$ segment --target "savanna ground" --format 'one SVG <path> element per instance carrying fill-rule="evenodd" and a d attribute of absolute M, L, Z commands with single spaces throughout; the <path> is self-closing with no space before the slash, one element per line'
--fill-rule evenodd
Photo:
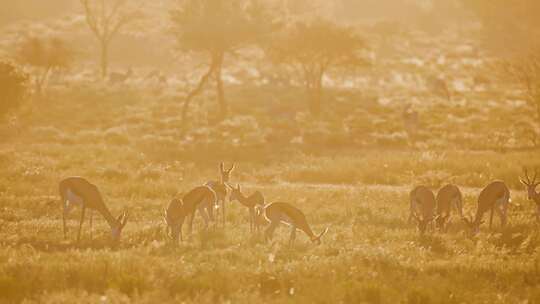
<path fill-rule="evenodd" d="M 177 141 L 176 117 L 181 105 L 173 100 L 154 101 L 136 92 L 94 92 L 80 89 L 58 99 L 53 93 L 47 100 L 39 101 L 39 110 L 22 109 L 16 130 L 4 128 L 0 157 L 2 172 L 0 179 L 0 298 L 2 302 L 51 303 L 94 302 L 180 302 L 195 303 L 216 302 L 397 303 L 540 303 L 540 266 L 539 257 L 540 235 L 531 215 L 534 210 L 518 181 L 522 165 L 531 163 L 538 151 L 529 149 L 473 149 L 468 146 L 403 146 L 378 142 L 362 146 L 338 141 L 296 144 L 279 142 L 279 136 L 257 140 L 244 138 L 247 133 L 235 117 L 211 129 L 224 135 L 222 140 L 210 140 L 203 135 L 190 141 Z M 242 184 L 245 193 L 260 189 L 269 201 L 289 201 L 303 210 L 316 233 L 330 226 L 321 246 L 314 246 L 302 233 L 293 248 L 287 245 L 288 229 L 280 228 L 273 243 L 264 243 L 261 235 L 250 235 L 246 210 L 236 202 L 228 204 L 227 229 L 204 232 L 196 228 L 191 238 L 177 246 L 172 246 L 165 235 L 160 212 L 172 197 L 217 176 L 217 166 L 220 160 L 238 163 L 231 182 Z M 449 179 L 464 188 L 466 213 L 474 213 L 476 197 L 481 187 L 496 178 L 505 180 L 512 189 L 512 205 L 508 227 L 500 229 L 497 217 L 492 233 L 484 226 L 477 238 L 469 239 L 456 216 L 447 234 L 433 233 L 422 236 L 406 221 L 408 214 L 408 193 L 413 185 L 424 183 L 435 187 Z M 86 221 L 82 242 L 75 243 L 79 209 L 71 214 L 69 240 L 63 240 L 57 186 L 59 179 L 72 175 L 85 176 L 99 186 L 113 215 L 128 207 L 132 215 L 117 249 L 109 246 L 109 230 L 104 220 L 95 215 L 93 240 Z M 399 115 L 399 111 L 374 103 L 365 115 Z M 495 115 L 485 115 L 494 119 L 479 125 L 487 129 L 501 124 Z M 233 87 L 231 97 L 244 110 L 242 96 Z M 448 113 L 445 108 L 429 112 L 433 118 Z M 446 121 L 448 133 L 459 126 Z M 474 104 L 458 111 L 474 113 Z M 495 104 L 489 111 L 503 111 Z M 470 123 L 459 128 L 474 128 Z"/>
<path fill-rule="evenodd" d="M 243 78 L 250 63 L 230 61 L 224 71 L 231 116 L 222 122 L 215 122 L 216 104 L 212 88 L 193 101 L 187 135 L 180 130 L 183 97 L 198 77 L 189 64 L 166 70 L 177 83 L 161 89 L 137 80 L 113 86 L 86 76 L 96 62 L 77 67 L 58 88 L 53 82 L 43 97 L 31 100 L 0 128 L 0 303 L 154 303 L 158 302 L 211 303 L 540 303 L 540 235 L 533 216 L 534 208 L 518 179 L 523 166 L 538 166 L 534 114 L 519 88 L 496 80 L 487 68 L 490 59 L 466 34 L 449 32 L 430 39 L 419 33 L 400 33 L 391 39 L 371 28 L 366 37 L 377 57 L 371 69 L 330 75 L 325 79 L 324 112 L 318 120 L 306 113 L 305 93 L 298 83 L 282 84 Z M 241 184 L 246 195 L 259 189 L 269 201 L 288 201 L 304 211 L 315 233 L 331 228 L 318 247 L 300 232 L 293 248 L 287 245 L 289 229 L 279 228 L 272 243 L 265 243 L 261 234 L 249 234 L 248 211 L 236 202 L 227 204 L 227 228 L 201 232 L 199 219 L 191 238 L 174 247 L 165 234 L 160 210 L 174 197 L 218 176 L 219 162 L 237 163 L 230 182 Z M 435 189 L 449 181 L 463 189 L 466 214 L 475 213 L 478 191 L 493 179 L 503 179 L 511 189 L 509 225 L 502 229 L 496 216 L 492 232 L 484 224 L 479 235 L 469 239 L 463 223 L 454 215 L 448 233 L 433 232 L 421 237 L 413 225 L 407 223 L 410 189 L 422 183 Z M 92 239 L 86 219 L 81 242 L 75 242 L 80 209 L 71 212 L 68 240 L 63 239 L 58 183 L 63 177 L 82 175 L 98 186 L 114 216 L 128 207 L 131 215 L 119 247 L 111 248 L 109 226 L 95 213 Z M 407 103 L 420 115 L 418 130 L 412 139 L 403 128 L 402 112 Z M 429 86 L 428 78 L 435 78 L 443 73 L 453 96 L 447 98 Z M 81 31 L 89 32 L 82 20 Z"/>

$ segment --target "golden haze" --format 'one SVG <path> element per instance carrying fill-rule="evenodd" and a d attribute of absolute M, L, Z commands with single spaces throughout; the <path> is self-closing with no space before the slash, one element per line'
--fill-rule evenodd
<path fill-rule="evenodd" d="M 540 235 L 538 230 L 540 195 L 536 191 L 540 127 L 540 3 L 535 0 L 299 0 L 20 0 L 0 2 L 0 303 L 540 303 Z"/>

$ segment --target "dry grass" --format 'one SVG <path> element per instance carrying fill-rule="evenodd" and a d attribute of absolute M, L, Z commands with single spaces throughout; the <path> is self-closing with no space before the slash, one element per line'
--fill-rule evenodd
<path fill-rule="evenodd" d="M 69 98 L 54 99 L 36 111 L 21 115 L 22 130 L 5 141 L 0 148 L 0 245 L 0 302 L 48 303 L 95 302 L 132 303 L 177 302 L 198 303 L 215 302 L 330 303 L 469 303 L 539 303 L 540 297 L 539 232 L 530 215 L 534 211 L 517 181 L 521 166 L 535 159 L 537 150 L 475 150 L 465 142 L 457 149 L 444 139 L 445 147 L 429 144 L 414 148 L 399 146 L 390 148 L 374 143 L 346 144 L 326 141 L 276 145 L 273 138 L 262 135 L 276 133 L 292 137 L 305 135 L 297 127 L 309 123 L 302 117 L 295 126 L 268 121 L 255 112 L 192 133 L 191 140 L 180 140 L 176 118 L 179 108 L 173 101 L 156 101 L 130 93 L 97 95 L 90 92 L 66 93 Z M 159 212 L 172 196 L 215 177 L 217 164 L 222 160 L 239 162 L 232 181 L 242 183 L 247 192 L 261 190 L 269 201 L 289 201 L 304 210 L 315 231 L 331 227 L 321 246 L 314 246 L 302 234 L 293 248 L 287 246 L 288 231 L 282 228 L 276 241 L 266 245 L 260 235 L 249 235 L 246 210 L 236 203 L 230 204 L 226 231 L 196 232 L 189 240 L 176 247 L 167 243 Z M 513 190 L 509 226 L 488 231 L 485 227 L 476 239 L 467 238 L 462 224 L 455 219 L 447 234 L 435 233 L 422 237 L 406 221 L 408 209 L 407 196 L 412 185 L 422 183 L 437 187 L 442 181 L 451 180 L 464 188 L 467 212 L 475 211 L 475 198 L 480 188 L 492 179 L 504 179 Z M 61 216 L 56 187 L 59 179 L 71 175 L 81 175 L 98 184 L 114 214 L 127 207 L 133 211 L 119 248 L 110 248 L 106 223 L 101 219 L 96 221 L 92 241 L 87 229 L 80 244 L 74 242 L 77 210 L 70 222 L 72 240 L 64 241 L 61 234 Z M 332 118 L 318 130 L 333 137 Z M 460 123 L 460 136 L 466 136 L 474 126 Z M 481 128 L 498 127 L 497 121 L 488 122 Z M 370 117 L 380 111 L 367 108 Z"/>

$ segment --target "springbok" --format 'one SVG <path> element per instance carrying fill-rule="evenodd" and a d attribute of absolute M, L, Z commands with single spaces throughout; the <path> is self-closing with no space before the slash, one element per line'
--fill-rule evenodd
<path fill-rule="evenodd" d="M 237 201 L 244 206 L 248 208 L 249 212 L 249 216 L 250 232 L 257 231 L 259 230 L 259 225 L 260 221 L 257 220 L 257 216 L 255 207 L 264 205 L 265 201 L 264 197 L 261 192 L 257 191 L 253 193 L 247 198 L 241 191 L 240 184 L 235 188 L 227 184 L 227 186 L 231 189 L 231 193 L 229 201 Z"/>
<path fill-rule="evenodd" d="M 439 190 L 436 197 L 437 207 L 437 213 L 438 217 L 436 221 L 437 228 L 442 231 L 446 231 L 451 214 L 452 210 L 456 210 L 462 219 L 463 217 L 462 204 L 463 201 L 461 192 L 457 186 L 452 184 L 447 184 Z"/>
<path fill-rule="evenodd" d="M 190 234 L 191 233 L 196 210 L 199 210 L 204 222 L 205 229 L 207 229 L 209 220 L 213 219 L 213 215 L 212 211 L 217 203 L 216 193 L 209 186 L 198 186 L 191 190 L 180 199 L 175 198 L 171 201 L 166 209 L 164 209 L 163 218 L 167 226 L 167 235 L 173 240 L 178 242 L 179 237 L 181 241 L 183 241 L 182 232 L 182 227 L 186 217 L 190 216 L 189 227 Z"/>
<path fill-rule="evenodd" d="M 275 202 L 264 206 L 264 216 L 270 223 L 269 227 L 265 231 L 265 238 L 267 241 L 272 239 L 274 232 L 281 222 L 291 227 L 291 232 L 289 241 L 289 245 L 293 245 L 296 237 L 296 230 L 299 229 L 305 232 L 310 237 L 311 241 L 317 244 L 321 243 L 320 239 L 327 233 L 329 228 L 327 227 L 318 235 L 314 234 L 309 225 L 303 212 L 297 208 L 288 203 L 282 202 Z"/>
<path fill-rule="evenodd" d="M 111 72 L 109 75 L 109 82 L 113 85 L 122 84 L 134 74 L 133 69 L 130 67 L 127 71 L 123 73 L 119 72 Z"/>
<path fill-rule="evenodd" d="M 520 182 L 527 187 L 528 196 L 528 200 L 534 201 L 536 204 L 537 209 L 535 215 L 537 221 L 540 221 L 540 193 L 536 191 L 536 188 L 540 183 L 536 181 L 537 175 L 537 171 L 535 170 L 534 176 L 532 180 L 530 179 L 526 168 L 524 170 L 525 178 L 520 178 Z"/>
<path fill-rule="evenodd" d="M 413 109 L 411 104 L 408 104 L 404 109 L 402 113 L 402 118 L 404 126 L 404 128 L 410 140 L 413 141 L 416 139 L 416 135 L 419 128 L 420 122 L 419 116 L 418 112 Z"/>
<path fill-rule="evenodd" d="M 235 167 L 234 162 L 229 169 L 225 170 L 223 161 L 219 166 L 220 176 L 220 180 L 218 181 L 213 180 L 208 182 L 204 185 L 211 188 L 216 193 L 218 202 L 221 204 L 222 218 L 222 224 L 225 228 L 225 201 L 227 193 L 227 188 L 225 183 L 228 183 L 230 178 L 231 173 Z"/>
<path fill-rule="evenodd" d="M 66 218 L 69 213 L 76 205 L 81 207 L 81 215 L 77 237 L 77 241 L 80 241 L 81 232 L 86 210 L 88 208 L 90 212 L 93 210 L 97 211 L 105 218 L 111 229 L 112 238 L 114 242 L 119 242 L 122 230 L 128 221 L 128 212 L 124 211 L 121 215 L 116 218 L 111 214 L 104 202 L 97 186 L 91 183 L 83 177 L 67 177 L 59 182 L 59 192 L 63 208 L 63 225 L 64 239 L 67 239 L 67 231 Z M 92 212 L 90 215 L 90 228 L 92 231 Z"/>
<path fill-rule="evenodd" d="M 417 226 L 420 233 L 423 234 L 426 230 L 428 225 L 437 219 L 436 212 L 436 200 L 434 195 L 432 191 L 428 188 L 424 186 L 416 186 L 410 193 L 410 214 L 408 220 L 410 224 L 412 217 L 417 221 Z"/>
<path fill-rule="evenodd" d="M 501 226 L 505 226 L 507 221 L 507 209 L 510 202 L 510 193 L 508 188 L 503 181 L 494 181 L 486 186 L 481 192 L 478 198 L 478 204 L 476 213 L 474 219 L 463 217 L 463 219 L 471 231 L 472 235 L 478 234 L 480 225 L 483 223 L 483 214 L 490 210 L 490 218 L 489 227 L 491 230 L 492 224 L 494 208 L 498 212 L 501 222 Z"/>

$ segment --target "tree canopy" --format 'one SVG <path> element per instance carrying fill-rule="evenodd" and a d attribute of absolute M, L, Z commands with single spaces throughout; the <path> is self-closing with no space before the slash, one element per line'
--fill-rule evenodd
<path fill-rule="evenodd" d="M 271 58 L 277 62 L 291 65 L 302 73 L 309 96 L 309 106 L 312 113 L 318 115 L 320 108 L 322 89 L 323 85 L 322 80 L 325 73 L 334 68 L 352 68 L 369 65 L 362 53 L 366 46 L 364 40 L 359 37 L 352 28 L 343 27 L 322 19 L 317 19 L 309 22 L 300 22 L 287 28 L 277 36 L 268 50 Z"/>
<path fill-rule="evenodd" d="M 4 61 L 0 61 L 0 92 L 2 92 L 0 95 L 0 119 L 12 110 L 19 106 L 23 101 L 26 95 L 27 89 L 28 76 L 18 68 L 12 62 Z"/>

